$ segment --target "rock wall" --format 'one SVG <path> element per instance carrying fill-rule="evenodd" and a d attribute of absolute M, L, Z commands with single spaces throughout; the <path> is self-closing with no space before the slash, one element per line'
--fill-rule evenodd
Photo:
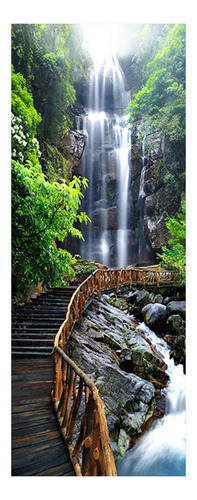
<path fill-rule="evenodd" d="M 165 220 L 167 213 L 171 216 L 174 216 L 179 208 L 179 203 L 175 203 L 165 183 L 165 177 L 167 170 L 165 162 L 164 145 L 163 138 L 158 131 L 153 134 L 150 133 L 146 135 L 145 139 L 140 139 L 140 132 L 139 128 L 133 127 L 132 132 L 132 199 L 133 203 L 132 212 L 132 224 L 135 233 L 136 253 L 137 260 L 144 262 L 156 259 L 157 252 L 160 252 L 163 245 L 166 245 L 170 235 L 166 227 Z M 144 165 L 143 196 L 139 198 L 142 169 Z"/>

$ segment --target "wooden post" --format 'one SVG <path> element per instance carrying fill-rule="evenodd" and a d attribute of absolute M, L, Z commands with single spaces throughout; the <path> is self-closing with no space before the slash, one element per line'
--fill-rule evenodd
<path fill-rule="evenodd" d="M 118 271 L 117 276 L 117 280 L 116 293 L 118 293 L 119 289 L 120 278 L 121 276 L 121 271 Z"/>
<path fill-rule="evenodd" d="M 130 288 L 132 288 L 132 272 L 130 269 L 129 274 L 129 278 Z"/>
<path fill-rule="evenodd" d="M 159 282 L 157 274 L 157 271 L 155 271 L 155 277 L 157 285 L 158 289 L 159 287 Z"/>
<path fill-rule="evenodd" d="M 69 416 L 69 413 L 71 401 L 72 392 L 73 388 L 73 384 L 74 372 L 72 368 L 70 370 L 70 375 L 68 383 L 68 395 L 66 405 L 66 409 L 64 418 L 62 424 L 63 427 L 66 427 L 67 425 L 68 420 Z"/>
<path fill-rule="evenodd" d="M 64 388 L 60 402 L 58 409 L 58 416 L 63 419 L 61 420 L 63 421 L 64 419 L 66 407 L 68 394 L 69 384 L 70 366 L 71 365 L 67 364 L 66 378 Z"/>
<path fill-rule="evenodd" d="M 75 427 L 76 419 L 77 415 L 80 405 L 82 397 L 83 391 L 83 380 L 80 378 L 78 393 L 73 405 L 70 415 L 68 423 L 67 428 L 66 438 L 69 439 L 72 435 L 74 431 Z"/>
<path fill-rule="evenodd" d="M 82 293 L 83 292 L 79 291 L 79 307 L 80 323 L 81 326 L 82 320 L 83 304 L 83 298 Z"/>
<path fill-rule="evenodd" d="M 97 278 L 98 288 L 98 293 L 100 299 L 101 296 L 101 273 L 100 271 Z"/>
<path fill-rule="evenodd" d="M 86 431 L 83 450 L 82 463 L 82 475 L 86 475 L 90 461 L 91 455 L 93 438 L 94 420 L 94 402 L 92 394 L 90 394 L 89 397 L 87 405 L 87 414 Z"/>
<path fill-rule="evenodd" d="M 85 434 L 85 430 L 87 415 L 87 410 L 85 410 L 81 423 L 80 430 L 80 432 L 77 440 L 73 451 L 72 454 L 74 456 L 78 456 L 79 452 L 81 448 L 81 446 L 84 440 Z"/>

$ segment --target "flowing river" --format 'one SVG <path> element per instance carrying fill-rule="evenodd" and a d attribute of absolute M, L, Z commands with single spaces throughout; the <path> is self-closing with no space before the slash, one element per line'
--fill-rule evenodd
<path fill-rule="evenodd" d="M 167 372 L 169 375 L 169 381 L 167 386 L 164 390 L 166 398 L 166 406 L 164 418 L 158 420 L 152 427 L 138 442 L 135 446 L 127 452 L 117 465 L 118 476 L 185 476 L 185 377 L 182 364 L 175 366 L 173 359 L 170 359 L 170 351 L 166 342 L 160 338 L 143 323 L 138 326 L 139 333 L 140 331 L 145 338 L 149 340 L 158 354 L 162 356 L 167 366 Z"/>

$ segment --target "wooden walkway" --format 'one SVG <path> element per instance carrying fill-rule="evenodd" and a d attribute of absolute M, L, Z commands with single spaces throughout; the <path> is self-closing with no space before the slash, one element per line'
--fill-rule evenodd
<path fill-rule="evenodd" d="M 54 370 L 51 359 L 36 358 L 28 357 L 18 357 L 13 359 L 12 366 L 12 476 L 46 476 L 75 475 L 68 453 L 66 446 L 61 436 L 51 400 L 50 395 Z"/>
<path fill-rule="evenodd" d="M 12 476 L 76 476 L 71 463 L 67 449 L 60 432 L 56 414 L 51 399 L 51 391 L 54 374 L 54 369 L 51 354 L 53 344 L 54 334 L 49 333 L 46 347 L 43 351 L 43 344 L 40 337 L 46 338 L 46 331 L 48 327 L 45 323 L 45 315 L 49 306 L 57 309 L 57 302 L 61 302 L 60 295 L 56 289 L 56 306 L 52 305 L 52 293 L 44 294 L 22 308 L 17 308 L 13 319 L 12 356 Z M 68 297 L 64 303 L 64 318 L 67 307 Z M 40 311 L 38 319 L 34 313 L 34 304 L 36 311 Z M 60 325 L 63 319 L 57 319 Z M 72 295 L 73 289 L 68 295 Z"/>
<path fill-rule="evenodd" d="M 18 307 L 14 314 L 12 333 L 12 476 L 31 476 L 88 475 L 116 476 L 117 474 L 108 431 L 104 408 L 96 387 L 93 383 L 64 352 L 69 337 L 77 320 L 81 320 L 83 311 L 91 297 L 96 292 L 100 298 L 102 291 L 114 289 L 118 292 L 119 288 L 125 285 L 137 284 L 141 286 L 150 285 L 159 286 L 163 284 L 169 285 L 177 282 L 177 277 L 171 272 L 162 272 L 151 270 L 132 269 L 121 269 L 97 270 L 84 281 L 78 288 L 72 287 L 61 287 L 52 289 L 22 307 Z M 70 443 L 79 409 L 83 395 L 85 397 L 84 411 L 79 414 L 81 419 L 80 432 L 74 447 Z M 72 464 L 61 434 L 59 425 L 65 440 L 69 447 Z M 78 460 L 78 454 L 82 447 L 82 466 Z M 54 367 L 51 357 L 54 348 Z M 53 390 L 51 399 L 51 389 L 53 385 Z"/>

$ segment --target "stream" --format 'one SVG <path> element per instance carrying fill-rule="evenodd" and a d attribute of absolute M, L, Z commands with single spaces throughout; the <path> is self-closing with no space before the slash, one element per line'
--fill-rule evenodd
<path fill-rule="evenodd" d="M 166 342 L 160 338 L 143 323 L 138 326 L 139 332 L 150 342 L 154 349 L 164 360 L 167 366 L 167 372 L 169 376 L 169 381 L 164 391 L 166 403 L 165 413 L 164 417 L 155 422 L 151 428 L 138 442 L 133 448 L 126 452 L 124 456 L 117 464 L 117 468 L 118 476 L 185 476 L 185 381 L 185 377 L 182 365 L 175 365 L 173 359 L 170 359 L 170 350 Z"/>

